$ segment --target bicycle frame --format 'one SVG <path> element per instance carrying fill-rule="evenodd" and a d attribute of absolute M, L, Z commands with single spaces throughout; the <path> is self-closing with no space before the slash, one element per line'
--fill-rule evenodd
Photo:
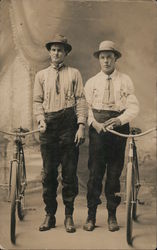
<path fill-rule="evenodd" d="M 10 162 L 10 174 L 9 178 L 8 195 L 8 200 L 11 200 L 11 208 L 10 229 L 10 233 L 11 241 L 14 245 L 16 241 L 16 207 L 17 209 L 17 213 L 20 220 L 23 220 L 25 213 L 25 205 L 24 207 L 25 201 L 25 189 L 27 184 L 26 177 L 26 173 L 25 162 L 23 146 L 24 144 L 22 140 L 22 137 L 38 132 L 39 132 L 39 130 L 35 130 L 30 132 L 26 129 L 21 128 L 17 129 L 14 133 L 10 132 L 0 131 L 1 132 L 8 135 L 14 136 L 13 158 Z"/>
<path fill-rule="evenodd" d="M 6 134 L 7 135 L 14 136 L 14 145 L 13 156 L 13 160 L 10 161 L 10 174 L 9 178 L 8 193 L 8 200 L 10 200 L 11 186 L 12 170 L 13 163 L 15 162 L 19 165 L 18 153 L 19 155 L 22 154 L 24 158 L 24 154 L 23 147 L 22 137 L 36 133 L 40 131 L 39 129 L 31 131 L 27 130 L 29 129 L 24 129 L 21 127 L 14 132 L 10 132 L 2 131 L 0 129 L 0 133 Z M 26 176 L 25 164 L 24 162 L 24 173 Z M 18 168 L 17 171 L 19 170 Z"/>
<path fill-rule="evenodd" d="M 20 170 L 19 167 L 20 169 L 20 164 L 19 159 L 20 159 L 20 155 L 22 155 L 22 157 L 24 157 L 23 144 L 21 136 L 20 137 L 17 133 L 17 135 L 15 135 L 14 144 L 13 154 L 13 158 L 10 162 L 10 172 L 9 185 L 8 200 L 10 200 L 11 187 L 12 175 L 12 171 L 13 163 L 16 162 L 17 164 L 17 170 L 18 174 Z M 27 184 L 26 181 L 24 184 L 23 182 L 23 188 L 24 190 Z M 25 167 L 24 165 L 24 169 L 25 173 L 24 174 L 26 175 Z M 17 186 L 19 186 L 19 184 L 21 183 L 17 183 Z M 18 177 L 17 180 L 19 182 Z M 19 156 L 19 158 L 17 157 Z"/>

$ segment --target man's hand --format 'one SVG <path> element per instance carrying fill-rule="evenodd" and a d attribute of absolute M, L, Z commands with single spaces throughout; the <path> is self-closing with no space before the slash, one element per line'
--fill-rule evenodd
<path fill-rule="evenodd" d="M 104 125 L 104 123 L 100 123 L 95 120 L 95 121 L 92 122 L 92 126 L 94 127 L 98 134 L 102 131 L 105 132 L 106 132 Z"/>
<path fill-rule="evenodd" d="M 84 143 L 85 139 L 85 125 L 83 124 L 79 124 L 79 127 L 76 133 L 74 142 L 76 143 L 76 146 L 78 146 Z"/>
<path fill-rule="evenodd" d="M 104 127 L 106 128 L 107 126 L 109 129 L 113 129 L 119 126 L 121 126 L 121 122 L 119 118 L 112 118 L 110 119 L 104 123 Z"/>
<path fill-rule="evenodd" d="M 43 133 L 46 131 L 46 124 L 44 120 L 40 120 L 38 126 L 38 128 L 42 134 Z"/>

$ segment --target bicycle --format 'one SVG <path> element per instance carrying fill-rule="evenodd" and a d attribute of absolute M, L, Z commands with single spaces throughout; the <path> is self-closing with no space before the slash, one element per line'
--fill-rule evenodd
<path fill-rule="evenodd" d="M 0 129 L 0 132 L 6 134 L 6 135 L 15 136 L 14 141 L 13 158 L 10 162 L 10 173 L 9 177 L 8 196 L 8 200 L 11 201 L 11 207 L 10 228 L 10 238 L 12 243 L 15 244 L 16 242 L 16 208 L 17 210 L 18 217 L 21 221 L 24 219 L 25 213 L 25 193 L 27 184 L 26 171 L 25 159 L 23 146 L 24 144 L 22 140 L 25 136 L 30 135 L 34 133 L 39 132 L 39 130 L 30 131 L 21 127 L 19 128 L 14 130 L 14 132 L 9 132 L 1 131 Z"/>
<path fill-rule="evenodd" d="M 130 134 L 123 134 L 118 132 L 114 130 L 110 126 L 106 128 L 107 131 L 113 134 L 121 137 L 128 138 L 130 139 L 129 144 L 128 161 L 127 165 L 126 184 L 126 235 L 127 243 L 132 246 L 132 238 L 133 224 L 132 222 L 137 220 L 137 204 L 144 204 L 138 198 L 138 194 L 141 186 L 140 181 L 137 150 L 135 142 L 135 138 L 143 136 L 152 132 L 156 130 L 156 128 L 153 128 L 146 131 L 142 133 L 142 131 L 138 128 L 131 128 L 130 130 Z"/>

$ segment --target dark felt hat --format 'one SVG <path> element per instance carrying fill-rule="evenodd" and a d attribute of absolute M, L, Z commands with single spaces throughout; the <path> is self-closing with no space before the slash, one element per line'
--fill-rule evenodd
<path fill-rule="evenodd" d="M 56 34 L 52 39 L 52 40 L 46 43 L 45 46 L 47 49 L 48 50 L 50 50 L 51 46 L 51 45 L 56 44 L 62 44 L 64 47 L 66 52 L 69 53 L 72 49 L 72 47 L 68 42 L 66 37 L 62 35 L 58 34 Z"/>

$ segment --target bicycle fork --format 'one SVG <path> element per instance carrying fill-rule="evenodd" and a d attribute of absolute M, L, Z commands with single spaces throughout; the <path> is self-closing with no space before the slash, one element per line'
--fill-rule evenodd
<path fill-rule="evenodd" d="M 130 169 L 131 166 L 133 172 L 134 171 L 133 167 L 134 169 L 133 162 L 133 146 L 134 148 L 133 140 L 130 140 L 129 143 L 129 149 L 128 156 L 127 169 L 128 172 L 128 165 Z M 132 201 L 131 202 L 132 204 L 135 203 L 134 198 L 134 193 L 132 189 Z M 126 197 L 124 202 L 125 204 L 126 202 Z M 132 164 L 129 164 L 130 163 Z M 133 183 L 132 184 L 133 186 Z"/>
<path fill-rule="evenodd" d="M 133 177 L 136 173 L 137 180 L 135 184 L 132 179 L 132 186 L 134 185 L 132 192 L 132 199 L 131 203 L 133 204 L 138 202 L 138 204 L 143 205 L 144 203 L 145 202 L 138 200 L 140 199 L 137 199 L 139 191 L 141 186 L 139 176 L 138 166 L 137 157 L 136 147 L 135 142 L 133 137 L 131 141 L 130 139 L 129 145 L 128 162 L 132 163 L 130 165 L 133 169 L 132 168 L 133 173 Z M 135 193 L 136 191 L 136 195 Z"/>
<path fill-rule="evenodd" d="M 12 172 L 13 164 L 15 161 L 18 165 L 18 160 L 16 159 L 12 160 L 10 162 L 10 173 L 9 180 L 8 193 L 8 202 L 10 202 L 11 189 L 12 183 L 11 185 L 12 181 Z M 17 168 L 17 165 L 16 166 Z"/>

